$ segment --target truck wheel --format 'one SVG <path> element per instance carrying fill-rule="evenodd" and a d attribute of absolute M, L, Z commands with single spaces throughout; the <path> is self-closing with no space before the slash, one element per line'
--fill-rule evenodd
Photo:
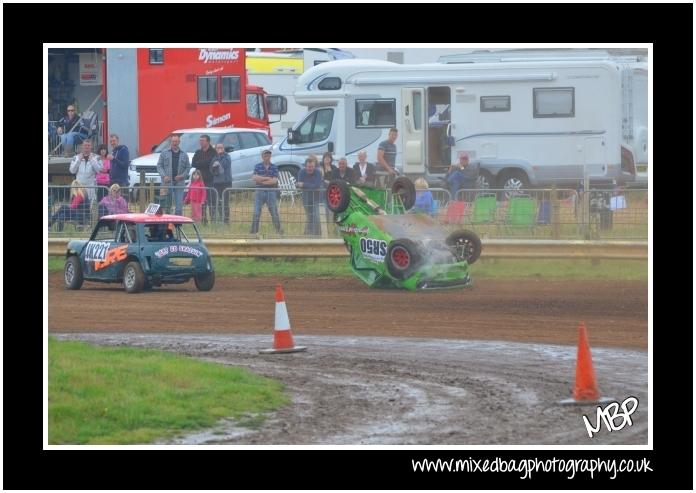
<path fill-rule="evenodd" d="M 342 180 L 332 180 L 328 185 L 326 191 L 326 196 L 327 206 L 332 212 L 339 213 L 344 211 L 347 209 L 350 202 L 350 187 L 348 183 Z"/>
<path fill-rule="evenodd" d="M 399 196 L 404 207 L 407 210 L 411 209 L 415 203 L 416 195 L 415 187 L 412 181 L 406 177 L 397 177 L 392 186 L 392 193 Z"/>
<path fill-rule="evenodd" d="M 421 261 L 421 257 L 417 245 L 414 241 L 407 239 L 398 239 L 391 242 L 387 251 L 387 255 L 385 260 L 389 274 L 396 279 L 402 280 L 407 278 L 414 273 Z"/>
<path fill-rule="evenodd" d="M 210 273 L 199 274 L 194 277 L 194 281 L 196 288 L 200 291 L 210 291 L 214 287 L 215 281 L 215 272 L 208 272 Z"/>
<path fill-rule="evenodd" d="M 452 250 L 455 256 L 459 261 L 466 260 L 469 264 L 473 264 L 480 256 L 482 249 L 481 239 L 473 232 L 466 230 L 458 230 L 451 233 L 446 239 L 446 243 Z"/>
<path fill-rule="evenodd" d="M 485 170 L 481 170 L 479 176 L 477 180 L 477 188 L 480 190 L 485 190 L 489 189 L 493 187 L 494 180 L 493 175 L 489 172 Z"/>
<path fill-rule="evenodd" d="M 529 181 L 527 175 L 521 171 L 510 171 L 502 174 L 499 178 L 498 187 L 505 190 L 504 194 L 506 199 L 518 194 L 520 190 L 529 188 Z"/>
<path fill-rule="evenodd" d="M 123 275 L 123 283 L 127 293 L 139 293 L 144 289 L 145 283 L 145 276 L 139 263 L 135 261 L 131 261 L 125 267 Z"/>
<path fill-rule="evenodd" d="M 81 266 L 78 257 L 73 255 L 66 260 L 64 271 L 64 276 L 66 289 L 76 290 L 81 288 L 84 280 Z"/>

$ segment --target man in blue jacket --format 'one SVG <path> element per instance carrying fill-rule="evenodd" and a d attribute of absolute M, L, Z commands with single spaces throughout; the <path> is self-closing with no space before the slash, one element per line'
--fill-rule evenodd
<path fill-rule="evenodd" d="M 129 179 L 128 170 L 130 163 L 128 147 L 119 144 L 119 138 L 117 134 L 110 134 L 110 142 L 112 149 L 111 153 L 106 157 L 111 160 L 110 177 L 110 184 L 117 184 L 121 187 L 129 188 Z"/>

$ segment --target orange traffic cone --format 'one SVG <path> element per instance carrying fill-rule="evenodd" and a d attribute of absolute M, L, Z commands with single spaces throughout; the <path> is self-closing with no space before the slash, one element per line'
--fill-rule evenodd
<path fill-rule="evenodd" d="M 573 398 L 564 400 L 559 403 L 563 404 L 595 404 L 614 401 L 616 399 L 608 398 L 601 398 L 597 386 L 587 334 L 587 331 L 584 322 L 580 322 L 578 328 L 579 335 L 577 355 L 575 387 L 573 393 Z"/>
<path fill-rule="evenodd" d="M 294 345 L 287 309 L 285 303 L 283 289 L 281 284 L 277 284 L 276 289 L 276 298 L 275 321 L 274 338 L 273 349 L 259 350 L 263 354 L 288 353 L 297 352 L 306 350 L 307 348 Z"/>

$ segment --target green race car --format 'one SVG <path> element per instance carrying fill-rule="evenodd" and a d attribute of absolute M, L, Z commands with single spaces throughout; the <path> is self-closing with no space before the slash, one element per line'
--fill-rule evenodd
<path fill-rule="evenodd" d="M 353 271 L 361 280 L 371 287 L 396 287 L 410 290 L 464 287 L 470 286 L 472 282 L 468 267 L 479 258 L 481 251 L 481 241 L 475 233 L 465 230 L 458 230 L 450 233 L 428 214 L 411 212 L 416 196 L 415 186 L 407 177 L 398 177 L 389 190 L 353 185 L 341 180 L 333 180 L 327 185 L 326 196 L 328 208 L 335 213 L 335 220 L 350 255 L 350 264 Z"/>

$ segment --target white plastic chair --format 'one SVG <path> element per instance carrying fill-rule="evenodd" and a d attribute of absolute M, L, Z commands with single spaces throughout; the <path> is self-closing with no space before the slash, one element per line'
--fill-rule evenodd
<path fill-rule="evenodd" d="M 284 197 L 290 197 L 291 201 L 291 206 L 294 207 L 295 203 L 295 196 L 302 194 L 296 187 L 296 180 L 294 176 L 288 171 L 283 170 L 278 172 L 278 187 L 280 190 L 280 198 L 281 202 Z"/>

